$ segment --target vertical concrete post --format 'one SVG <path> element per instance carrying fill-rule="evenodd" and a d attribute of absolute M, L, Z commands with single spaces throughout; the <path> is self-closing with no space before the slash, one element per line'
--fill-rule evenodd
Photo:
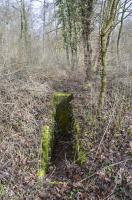
<path fill-rule="evenodd" d="M 64 135 L 72 134 L 74 124 L 73 113 L 72 109 L 71 102 L 73 98 L 73 95 L 68 93 L 55 93 L 53 97 L 53 104 L 54 112 L 53 110 L 54 126 L 54 131 L 56 136 L 60 134 L 63 135 Z"/>

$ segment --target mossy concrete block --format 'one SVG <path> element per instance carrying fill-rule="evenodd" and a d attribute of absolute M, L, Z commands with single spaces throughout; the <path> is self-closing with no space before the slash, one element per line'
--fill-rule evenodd
<path fill-rule="evenodd" d="M 76 162 L 80 164 L 80 165 L 84 165 L 86 163 L 87 159 L 87 155 L 85 150 L 84 147 L 81 137 L 81 133 L 82 135 L 79 124 L 77 123 L 74 124 L 75 136 L 75 156 Z"/>
<path fill-rule="evenodd" d="M 41 155 L 40 168 L 38 174 L 39 177 L 41 177 L 45 176 L 48 170 L 48 166 L 49 167 L 52 155 L 53 146 L 54 140 L 54 135 L 52 130 L 49 126 L 45 126 L 42 128 L 42 132 L 41 147 Z"/>
<path fill-rule="evenodd" d="M 83 147 L 83 144 L 81 140 L 81 133 L 79 125 L 75 123 L 71 102 L 73 99 L 73 95 L 68 93 L 55 93 L 53 97 L 53 120 L 52 129 L 48 126 L 44 126 L 42 129 L 41 149 L 41 157 L 40 168 L 38 174 L 39 177 L 43 177 L 47 174 L 49 166 L 51 162 L 51 159 L 53 155 L 53 151 L 56 147 L 56 141 L 60 138 L 62 139 L 66 138 L 70 139 L 70 142 L 74 137 L 75 141 L 75 149 L 76 159 L 80 164 L 84 164 L 87 160 L 87 156 Z"/>
<path fill-rule="evenodd" d="M 73 128 L 74 121 L 73 118 L 73 114 L 72 109 L 71 102 L 73 98 L 73 94 L 65 93 L 55 93 L 53 97 L 53 104 L 54 112 L 53 110 L 54 126 L 54 130 L 56 134 L 60 134 L 67 135 L 67 134 L 72 132 Z"/>

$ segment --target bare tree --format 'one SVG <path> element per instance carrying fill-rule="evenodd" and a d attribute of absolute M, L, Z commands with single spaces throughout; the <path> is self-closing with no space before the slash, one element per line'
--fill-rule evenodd
<path fill-rule="evenodd" d="M 114 27 L 117 14 L 118 10 L 118 7 L 120 0 L 106 0 L 103 2 L 102 17 L 102 21 L 100 33 L 100 55 L 101 73 L 101 85 L 99 99 L 99 111 L 101 111 L 104 105 L 105 96 L 106 88 L 106 67 L 107 65 L 106 60 L 107 52 L 110 40 L 110 37 Z"/>

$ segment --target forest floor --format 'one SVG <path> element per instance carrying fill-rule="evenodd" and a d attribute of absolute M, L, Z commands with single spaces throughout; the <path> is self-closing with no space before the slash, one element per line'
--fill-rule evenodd
<path fill-rule="evenodd" d="M 129 83 L 123 80 L 117 81 L 110 77 L 108 78 L 109 82 L 107 92 L 106 103 L 103 113 L 103 117 L 100 121 L 97 116 L 97 103 L 99 87 L 97 81 L 92 83 L 92 87 L 88 84 L 84 84 L 83 77 L 80 73 L 70 76 L 68 75 L 54 76 L 40 72 L 37 70 L 33 72 L 29 70 L 12 73 L 3 72 L 0 84 L 0 174 L 0 199 L 5 200 L 83 200 L 101 200 L 105 199 L 116 200 L 132 200 L 132 159 L 131 155 L 132 149 L 131 133 L 132 123 L 131 100 L 131 88 Z M 52 94 L 57 91 L 70 92 L 74 94 L 74 99 L 72 103 L 75 118 L 79 124 L 85 149 L 87 153 L 87 163 L 83 166 L 78 165 L 68 156 L 69 152 L 64 156 L 63 150 L 58 148 L 56 153 L 59 158 L 56 162 L 51 165 L 48 173 L 44 180 L 40 180 L 37 175 L 40 161 L 40 151 L 41 131 L 42 125 L 50 125 L 52 120 Z M 61 140 L 61 146 L 63 143 L 63 148 L 69 149 L 69 143 Z"/>

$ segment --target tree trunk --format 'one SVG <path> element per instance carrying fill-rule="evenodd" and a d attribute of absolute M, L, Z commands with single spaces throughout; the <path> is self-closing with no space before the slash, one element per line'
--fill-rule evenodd
<path fill-rule="evenodd" d="M 91 81 L 92 79 L 92 59 L 91 61 L 92 57 L 92 51 L 90 41 L 90 37 L 89 33 L 85 33 L 84 39 L 85 37 L 84 42 L 84 65 L 86 72 L 86 76 L 85 80 L 87 81 Z"/>
<path fill-rule="evenodd" d="M 103 34 L 100 36 L 101 44 L 100 57 L 101 61 L 100 59 L 101 69 L 101 85 L 99 99 L 99 111 L 101 111 L 104 105 L 105 96 L 106 86 L 106 56 L 108 45 L 107 39 L 108 41 L 107 35 L 103 35 Z"/>
<path fill-rule="evenodd" d="M 45 23 L 46 19 L 46 1 L 44 0 L 43 3 L 43 53 L 45 49 L 45 31 L 46 21 Z"/>
<path fill-rule="evenodd" d="M 93 5 L 94 1 L 92 0 L 88 1 L 84 1 L 82 6 L 82 2 L 80 3 L 81 7 L 82 24 L 82 34 L 83 40 L 84 56 L 84 65 L 86 73 L 86 76 L 85 81 L 91 81 L 92 77 L 92 52 L 90 40 L 91 30 L 91 20 L 93 19 L 91 19 L 93 12 Z"/>
<path fill-rule="evenodd" d="M 105 97 L 106 89 L 106 57 L 109 44 L 110 40 L 110 36 L 113 30 L 113 27 L 115 22 L 117 11 L 118 5 L 120 0 L 109 0 L 107 1 L 106 2 L 106 7 L 104 7 L 103 16 L 102 26 L 101 30 L 100 39 L 100 54 L 101 72 L 101 85 L 99 99 L 99 114 L 100 114 L 104 106 Z"/>

